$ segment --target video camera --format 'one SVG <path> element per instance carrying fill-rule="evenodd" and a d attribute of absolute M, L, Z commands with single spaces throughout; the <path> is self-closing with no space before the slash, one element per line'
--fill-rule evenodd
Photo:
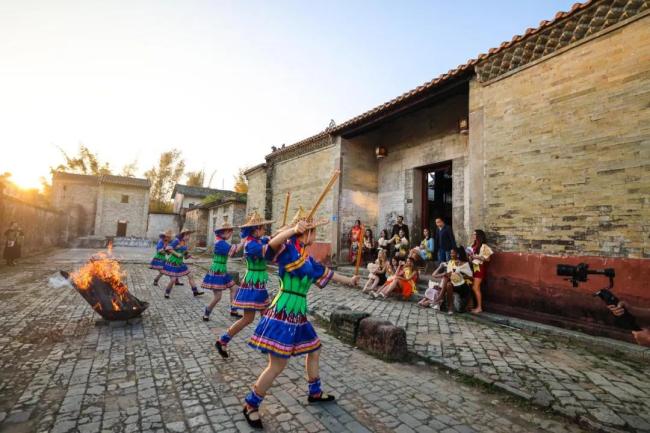
<path fill-rule="evenodd" d="M 572 282 L 573 287 L 578 287 L 580 282 L 586 282 L 588 279 L 588 275 L 602 275 L 609 278 L 609 283 L 608 287 L 602 289 L 592 294 L 602 299 L 606 305 L 619 305 L 619 300 L 612 292 L 614 284 L 615 270 L 612 268 L 607 268 L 600 270 L 593 270 L 589 269 L 589 265 L 585 263 L 581 263 L 577 265 L 557 264 L 557 276 L 570 277 L 565 279 Z M 635 318 L 626 309 L 624 314 L 620 316 L 615 316 L 615 324 L 619 327 L 637 331 L 641 329 L 638 325 Z"/>

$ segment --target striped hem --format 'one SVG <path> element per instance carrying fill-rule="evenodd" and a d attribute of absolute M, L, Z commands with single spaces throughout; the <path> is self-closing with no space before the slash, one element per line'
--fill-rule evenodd
<path fill-rule="evenodd" d="M 200 287 L 213 290 L 224 290 L 232 287 L 236 284 L 232 280 L 231 282 L 224 284 L 216 284 L 202 283 Z"/>
<path fill-rule="evenodd" d="M 332 278 L 334 274 L 333 270 L 330 270 L 332 269 L 325 267 L 325 271 L 321 277 L 315 283 L 318 287 L 323 288 L 327 285 Z"/>
<path fill-rule="evenodd" d="M 263 311 L 267 309 L 270 303 L 268 301 L 264 303 L 247 302 L 243 302 L 233 301 L 231 305 L 232 309 L 252 310 L 259 311 Z"/>
<path fill-rule="evenodd" d="M 319 338 L 318 340 L 306 344 L 294 347 L 286 346 L 280 346 L 273 344 L 268 344 L 259 340 L 254 335 L 247 344 L 252 348 L 260 351 L 263 353 L 270 353 L 280 357 L 287 358 L 294 356 L 298 356 L 313 352 L 321 348 L 322 344 Z"/>

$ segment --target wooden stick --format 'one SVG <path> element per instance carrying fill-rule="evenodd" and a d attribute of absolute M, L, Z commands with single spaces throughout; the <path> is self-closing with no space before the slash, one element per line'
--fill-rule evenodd
<path fill-rule="evenodd" d="M 336 181 L 340 175 L 340 170 L 336 169 L 334 172 L 330 180 L 322 192 L 315 204 L 310 211 L 309 215 L 307 216 L 307 220 L 310 220 L 314 215 L 316 211 L 321 204 L 327 194 L 333 186 Z"/>
<path fill-rule="evenodd" d="M 362 237 L 361 241 L 357 240 L 358 244 L 358 248 L 356 262 L 354 276 L 358 275 L 359 270 L 361 261 L 363 245 L 363 243 L 365 240 L 365 232 L 363 224 L 359 227 L 361 228 L 360 233 Z"/>
<path fill-rule="evenodd" d="M 282 223 L 282 227 L 284 227 L 285 226 L 287 222 L 289 205 L 291 194 L 291 192 L 287 192 L 286 195 L 285 202 L 284 213 Z"/>

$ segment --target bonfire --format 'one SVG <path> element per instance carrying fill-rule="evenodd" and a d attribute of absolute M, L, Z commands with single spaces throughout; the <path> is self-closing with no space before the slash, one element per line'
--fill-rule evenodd
<path fill-rule="evenodd" d="M 109 253 L 97 253 L 81 268 L 71 274 L 62 273 L 72 284 L 73 286 L 92 307 L 100 315 L 107 320 L 127 320 L 141 315 L 144 310 L 148 307 L 148 303 L 140 300 L 130 293 L 124 281 L 126 276 L 121 269 L 118 261 L 112 257 L 111 250 L 109 243 Z"/>

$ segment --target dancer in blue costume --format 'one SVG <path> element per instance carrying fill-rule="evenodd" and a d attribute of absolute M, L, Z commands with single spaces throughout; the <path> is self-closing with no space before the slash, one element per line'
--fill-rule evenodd
<path fill-rule="evenodd" d="M 213 263 L 209 271 L 205 276 L 201 285 L 202 288 L 213 290 L 213 298 L 209 305 L 204 308 L 203 321 L 209 321 L 210 314 L 222 297 L 222 292 L 227 289 L 230 289 L 230 296 L 231 308 L 230 315 L 238 318 L 242 317 L 232 304 L 238 288 L 233 279 L 228 273 L 227 268 L 227 262 L 229 257 L 233 257 L 240 249 L 243 244 L 232 245 L 227 241 L 232 238 L 234 227 L 229 223 L 225 221 L 214 230 L 215 237 Z"/>
<path fill-rule="evenodd" d="M 221 356 L 225 358 L 229 356 L 227 346 L 231 339 L 254 320 L 256 311 L 263 312 L 269 306 L 269 297 L 266 285 L 268 280 L 267 261 L 272 259 L 272 254 L 268 247 L 269 238 L 265 236 L 265 226 L 273 221 L 264 220 L 257 212 L 253 212 L 247 219 L 246 223 L 241 226 L 241 236 L 244 243 L 244 257 L 246 261 L 247 269 L 231 307 L 243 310 L 243 317 L 236 322 L 215 342 L 215 346 Z"/>
<path fill-rule="evenodd" d="M 319 369 L 319 359 L 321 342 L 313 327 L 307 318 L 307 294 L 310 287 L 314 283 L 321 288 L 325 287 L 330 280 L 352 286 L 357 286 L 359 276 L 347 277 L 334 272 L 307 254 L 306 249 L 315 239 L 316 227 L 327 221 L 315 222 L 300 210 L 293 221 L 294 226 L 281 232 L 269 241 L 269 248 L 274 251 L 281 282 L 280 289 L 269 308 L 261 319 L 249 343 L 250 346 L 268 355 L 268 365 L 258 378 L 250 393 L 246 396 L 243 412 L 249 424 L 255 428 L 262 428 L 262 422 L 258 410 L 263 399 L 276 377 L 284 370 L 290 357 L 306 354 L 306 370 L 308 381 L 308 402 L 312 403 L 332 401 L 335 397 L 322 392 Z"/>
<path fill-rule="evenodd" d="M 166 261 L 167 256 L 166 249 L 167 245 L 170 241 L 172 236 L 172 231 L 168 229 L 165 233 L 160 233 L 158 241 L 156 245 L 156 253 L 150 263 L 150 269 L 158 270 L 159 271 L 158 275 L 154 278 L 153 285 L 158 287 L 158 283 L 163 274 L 164 265 Z"/>
<path fill-rule="evenodd" d="M 168 254 L 162 273 L 170 277 L 170 281 L 165 290 L 165 298 L 170 298 L 171 291 L 175 283 L 177 283 L 180 277 L 187 276 L 189 282 L 194 296 L 204 295 L 204 292 L 198 290 L 187 264 L 184 263 L 184 259 L 189 258 L 189 254 L 187 246 L 187 241 L 192 231 L 187 230 L 183 230 L 167 245 L 166 250 Z"/>

